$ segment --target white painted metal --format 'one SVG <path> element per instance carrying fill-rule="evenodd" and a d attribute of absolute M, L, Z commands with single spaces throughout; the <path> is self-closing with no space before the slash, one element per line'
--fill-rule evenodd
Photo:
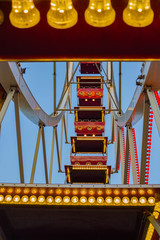
<path fill-rule="evenodd" d="M 143 70 L 142 75 L 144 76 L 144 80 L 142 80 L 142 85 L 137 86 L 133 97 L 127 110 L 123 115 L 123 112 L 121 117 L 118 113 L 114 112 L 114 117 L 117 121 L 117 124 L 122 127 L 132 123 L 132 126 L 138 122 L 141 118 L 143 115 L 144 100 L 144 96 L 143 92 L 145 87 L 150 85 L 153 90 L 159 90 L 160 88 L 160 83 L 159 79 L 160 73 L 160 62 L 154 62 L 146 62 Z M 117 104 L 119 104 L 118 101 L 117 95 L 114 82 L 114 76 L 112 80 L 113 81 L 113 85 L 110 89 L 112 95 Z M 113 103 L 112 101 L 112 105 L 113 107 Z"/>
<path fill-rule="evenodd" d="M 15 111 L 16 127 L 17 137 L 18 155 L 19 159 L 19 163 L 20 179 L 21 183 L 24 183 L 24 175 L 23 158 L 22 149 L 21 132 L 20 124 L 19 107 L 19 93 L 17 90 L 14 95 L 14 99 Z"/>
<path fill-rule="evenodd" d="M 149 98 L 150 103 L 152 107 L 153 112 L 155 119 L 157 127 L 159 134 L 160 136 L 160 110 L 158 105 L 157 102 L 154 92 L 154 91 L 147 89 L 147 93 Z"/>
<path fill-rule="evenodd" d="M 124 151 L 123 150 L 125 146 L 123 146 L 123 135 L 122 128 L 119 128 L 119 142 L 120 148 L 121 162 L 121 183 L 124 184 Z"/>
<path fill-rule="evenodd" d="M 57 127 L 53 127 L 52 143 L 51 152 L 50 164 L 49 175 L 49 184 L 51 184 L 52 178 L 53 162 L 54 150 L 55 136 L 55 130 L 56 132 L 55 128 Z"/>
<path fill-rule="evenodd" d="M 7 93 L 9 93 L 11 85 L 13 88 L 13 86 L 18 87 L 21 93 L 19 101 L 20 108 L 25 115 L 32 121 L 36 124 L 39 125 L 39 123 L 49 126 L 56 126 L 60 120 L 64 112 L 60 112 L 55 116 L 51 115 L 51 116 L 44 112 L 35 99 L 31 93 L 26 83 L 18 66 L 15 62 L 0 62 L 0 77 L 1 75 L 0 82 L 1 84 Z M 69 92 L 69 88 L 65 94 L 62 102 L 59 107 L 60 109 L 64 109 L 66 105 L 68 97 Z M 69 79 L 70 81 L 72 75 L 73 69 L 73 62 L 69 62 L 69 69 L 68 71 Z"/>
<path fill-rule="evenodd" d="M 133 180 L 133 184 L 138 184 L 137 174 L 136 167 L 136 161 L 134 148 L 133 137 L 132 128 L 128 127 L 128 132 L 129 144 L 131 157 L 132 169 Z"/>
<path fill-rule="evenodd" d="M 10 102 L 11 101 L 13 96 L 15 92 L 15 90 L 16 89 L 12 88 L 8 90 L 8 93 L 5 101 L 0 112 L 0 126 L 2 122 L 8 107 Z"/>
<path fill-rule="evenodd" d="M 114 143 L 115 149 L 115 172 L 118 172 L 118 168 L 119 158 L 119 138 L 118 133 L 119 129 L 117 129 L 117 125 L 115 119 L 114 122 L 114 136 L 115 140 L 114 138 L 115 145 Z"/>
<path fill-rule="evenodd" d="M 48 174 L 47 161 L 46 150 L 45 137 L 44 130 L 44 126 L 42 126 L 42 140 L 43 152 L 44 162 L 44 166 L 45 174 L 46 184 L 48 184 Z"/>
<path fill-rule="evenodd" d="M 129 141 L 128 132 L 128 128 L 127 126 L 126 140 L 126 145 L 125 154 L 125 158 L 124 173 L 124 179 L 122 181 L 125 183 L 123 184 L 127 184 L 127 179 L 128 169 L 129 155 Z"/>
<path fill-rule="evenodd" d="M 145 101 L 144 112 L 143 123 L 143 127 L 142 144 L 141 157 L 141 161 L 140 178 L 140 184 L 145 184 L 145 176 L 146 166 L 147 150 L 148 133 L 149 114 L 150 110 L 150 106 L 149 101 L 147 96 L 145 94 Z"/>
<path fill-rule="evenodd" d="M 34 180 L 35 173 L 37 161 L 38 154 L 40 142 L 40 140 L 42 132 L 42 127 L 39 127 L 38 135 L 37 140 L 35 151 L 33 163 L 32 168 L 30 180 L 31 185 L 32 184 Z"/>

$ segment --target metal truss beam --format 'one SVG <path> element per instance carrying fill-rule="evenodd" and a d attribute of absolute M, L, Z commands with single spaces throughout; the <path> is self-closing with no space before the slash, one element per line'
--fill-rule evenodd
<path fill-rule="evenodd" d="M 23 160 L 22 147 L 21 134 L 20 123 L 19 106 L 19 93 L 17 90 L 14 95 L 14 99 L 15 113 L 16 125 L 17 141 L 18 150 L 19 164 L 20 178 L 20 182 L 23 183 L 24 183 L 24 173 Z"/>
<path fill-rule="evenodd" d="M 123 146 L 124 142 L 123 144 L 123 135 L 122 128 L 119 128 L 119 142 L 120 148 L 121 162 L 121 183 L 124 184 L 124 151 L 123 150 L 125 146 Z"/>
<path fill-rule="evenodd" d="M 48 173 L 47 164 L 46 149 L 45 139 L 44 130 L 44 126 L 42 126 L 42 142 L 43 150 L 44 164 L 45 174 L 46 184 L 48 184 L 49 183 L 48 178 Z"/>
<path fill-rule="evenodd" d="M 12 99 L 12 98 L 14 95 L 16 89 L 15 88 L 11 88 L 8 94 L 7 95 L 6 99 L 4 103 L 0 112 L 0 126 L 2 122 L 8 107 L 10 102 Z"/>
<path fill-rule="evenodd" d="M 117 132 L 117 125 L 115 120 L 114 123 L 114 130 L 115 142 L 114 146 L 115 144 L 115 172 L 118 172 L 119 156 L 119 127 Z"/>
<path fill-rule="evenodd" d="M 160 110 L 158 105 L 157 102 L 154 92 L 154 91 L 147 89 L 147 93 L 149 98 L 150 103 L 152 107 L 153 112 L 155 119 L 159 134 L 160 136 Z"/>
<path fill-rule="evenodd" d="M 113 145 L 114 135 L 114 119 L 113 112 L 111 112 L 111 142 Z"/>
<path fill-rule="evenodd" d="M 110 88 L 108 87 L 106 82 L 104 81 L 103 81 L 110 96 L 116 108 L 118 109 L 118 106 L 114 98 L 111 93 Z M 95 63 L 95 64 L 98 70 L 100 75 L 101 75 L 101 76 L 103 80 L 103 76 L 102 73 L 101 73 L 99 68 L 96 62 Z"/>
<path fill-rule="evenodd" d="M 62 172 L 61 167 L 60 155 L 59 150 L 58 137 L 57 131 L 57 127 L 55 127 L 55 134 L 56 144 L 57 152 L 58 164 L 59 168 L 58 172 Z"/>
<path fill-rule="evenodd" d="M 127 126 L 126 140 L 126 145 L 125 158 L 124 173 L 124 179 L 122 181 L 125 183 L 123 184 L 127 184 L 128 169 L 129 157 L 129 141 L 128 132 L 128 128 Z"/>
<path fill-rule="evenodd" d="M 68 143 L 68 127 L 66 125 L 65 115 L 63 115 L 64 119 L 63 117 L 64 128 L 65 138 L 65 143 Z M 67 122 L 68 124 L 68 121 Z"/>
<path fill-rule="evenodd" d="M 50 164 L 49 175 L 49 184 L 51 184 L 52 179 L 53 165 L 53 160 L 54 150 L 55 136 L 55 131 L 56 131 L 54 126 L 53 128 L 52 143 L 52 144 L 51 150 L 51 154 Z"/>
<path fill-rule="evenodd" d="M 40 140 L 42 132 L 42 128 L 40 125 L 38 133 L 36 146 L 35 151 L 33 163 L 32 168 L 30 180 L 30 183 L 33 183 L 34 179 L 36 166 L 37 162 L 38 152 L 39 150 Z"/>
<path fill-rule="evenodd" d="M 133 136 L 132 129 L 131 127 L 128 127 L 128 131 L 129 143 L 131 158 L 132 167 L 133 183 L 134 184 L 138 184 L 137 174 L 136 167 L 136 160 L 134 148 Z"/>
<path fill-rule="evenodd" d="M 145 96 L 144 114 L 143 117 L 143 129 L 142 142 L 141 157 L 141 161 L 140 178 L 140 184 L 145 184 L 145 176 L 146 166 L 147 150 L 148 131 L 149 115 L 150 110 L 150 106 L 149 101 L 147 96 Z"/>
<path fill-rule="evenodd" d="M 61 170 L 62 160 L 62 154 L 63 140 L 63 130 L 64 120 L 64 116 L 63 114 L 61 121 L 61 135 L 60 148 L 60 168 Z"/>

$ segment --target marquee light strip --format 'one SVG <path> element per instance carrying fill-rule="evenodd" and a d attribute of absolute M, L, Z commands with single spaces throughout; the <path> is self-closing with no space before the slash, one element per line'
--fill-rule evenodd
<path fill-rule="evenodd" d="M 121 188 L 123 189 L 116 188 L 112 189 L 112 188 L 56 188 L 29 187 L 20 187 L 0 187 L 0 204 L 19 204 L 24 205 L 28 204 L 35 205 L 92 205 L 99 206 L 97 205 L 110 206 L 108 205 L 115 206 L 127 206 L 125 205 L 134 206 L 154 206 L 157 201 L 160 201 L 157 197 L 158 192 L 152 189 L 147 189 L 143 188 L 137 189 L 133 189 Z"/>

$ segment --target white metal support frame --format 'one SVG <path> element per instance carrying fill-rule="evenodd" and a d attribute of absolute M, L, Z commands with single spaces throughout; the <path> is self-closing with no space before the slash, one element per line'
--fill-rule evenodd
<path fill-rule="evenodd" d="M 115 145 L 115 172 L 118 172 L 118 168 L 119 158 L 119 135 L 118 137 L 119 133 L 119 127 L 117 132 L 117 125 L 115 120 L 114 122 L 114 130 L 115 142 L 114 147 Z"/>
<path fill-rule="evenodd" d="M 46 184 L 48 184 L 49 183 L 48 178 L 47 162 L 46 149 L 45 139 L 44 130 L 44 126 L 42 126 L 42 140 L 43 150 L 44 164 L 45 174 Z"/>
<path fill-rule="evenodd" d="M 55 135 L 55 130 L 56 132 L 55 127 L 53 127 L 52 143 L 51 150 L 51 157 L 50 162 L 49 177 L 49 184 L 51 184 L 52 179 L 53 165 L 53 161 L 54 149 Z"/>
<path fill-rule="evenodd" d="M 22 149 L 21 132 L 20 123 L 19 106 L 19 94 L 20 94 L 18 90 L 17 90 L 14 95 L 14 99 L 15 113 L 16 125 L 17 141 L 18 150 L 19 164 L 20 178 L 20 182 L 23 183 L 24 183 L 24 175 L 23 158 Z"/>
<path fill-rule="evenodd" d="M 129 141 L 128 132 L 128 128 L 127 126 L 126 140 L 126 145 L 125 158 L 124 173 L 124 179 L 121 180 L 125 183 L 123 184 L 127 184 L 127 180 L 128 168 L 129 154 Z"/>
<path fill-rule="evenodd" d="M 136 161 L 134 148 L 133 137 L 132 128 L 130 127 L 128 127 L 128 131 L 129 143 L 131 158 L 132 167 L 133 183 L 134 184 L 138 184 L 138 181 L 136 167 Z"/>
<path fill-rule="evenodd" d="M 141 161 L 140 178 L 140 184 L 145 184 L 145 176 L 146 166 L 147 150 L 148 131 L 149 115 L 150 110 L 150 106 L 149 101 L 147 96 L 145 96 L 144 114 L 143 121 L 143 131 L 142 142 L 141 157 Z"/>
<path fill-rule="evenodd" d="M 111 142 L 113 145 L 114 133 L 114 119 L 113 112 L 111 112 Z"/>
<path fill-rule="evenodd" d="M 160 136 L 160 110 L 158 105 L 157 102 L 154 92 L 155 91 L 153 91 L 149 89 L 147 89 L 147 93 L 149 98 L 150 103 L 152 107 L 153 112 L 155 119 L 159 134 Z"/>
<path fill-rule="evenodd" d="M 15 88 L 11 88 L 7 95 L 6 99 L 4 103 L 0 112 L 0 126 L 2 122 L 8 107 L 10 102 L 12 99 L 12 98 L 14 95 L 16 89 Z"/>
<path fill-rule="evenodd" d="M 35 174 L 36 167 L 38 154 L 40 142 L 40 140 L 42 132 L 42 128 L 40 125 L 38 133 L 36 146 L 35 151 L 34 158 L 33 162 L 31 175 L 30 179 L 30 183 L 33 183 Z"/>
<path fill-rule="evenodd" d="M 119 142 L 120 148 L 121 162 L 121 183 L 124 184 L 124 159 L 125 155 L 124 157 L 124 151 L 123 150 L 125 146 L 123 146 L 123 135 L 122 128 L 119 128 Z"/>

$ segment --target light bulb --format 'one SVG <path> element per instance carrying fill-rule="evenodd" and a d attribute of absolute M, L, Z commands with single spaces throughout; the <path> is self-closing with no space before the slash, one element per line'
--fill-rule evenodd
<path fill-rule="evenodd" d="M 9 16 L 11 24 L 15 27 L 20 28 L 29 28 L 35 26 L 40 20 L 40 14 L 38 10 L 36 8 L 33 2 L 33 0 L 12 0 L 12 10 Z"/>
<path fill-rule="evenodd" d="M 64 29 L 69 28 L 73 26 L 77 23 L 78 17 L 78 16 L 77 12 L 73 6 L 72 1 L 73 0 L 51 0 L 50 7 L 50 9 L 47 14 L 47 18 L 48 24 L 52 27 L 59 29 Z"/>
<path fill-rule="evenodd" d="M 129 0 L 128 5 L 123 12 L 123 19 L 125 23 L 131 26 L 136 27 L 144 27 L 149 25 L 153 22 L 154 14 L 153 10 L 151 8 L 150 4 L 150 0 Z"/>
<path fill-rule="evenodd" d="M 3 23 L 4 19 L 4 15 L 2 10 L 0 8 L 0 25 Z"/>
<path fill-rule="evenodd" d="M 114 22 L 115 18 L 115 12 L 113 8 L 112 9 L 111 1 L 109 0 L 90 0 L 89 5 L 85 12 L 85 19 L 88 24 L 93 26 L 96 27 L 105 27 L 110 25 Z"/>

